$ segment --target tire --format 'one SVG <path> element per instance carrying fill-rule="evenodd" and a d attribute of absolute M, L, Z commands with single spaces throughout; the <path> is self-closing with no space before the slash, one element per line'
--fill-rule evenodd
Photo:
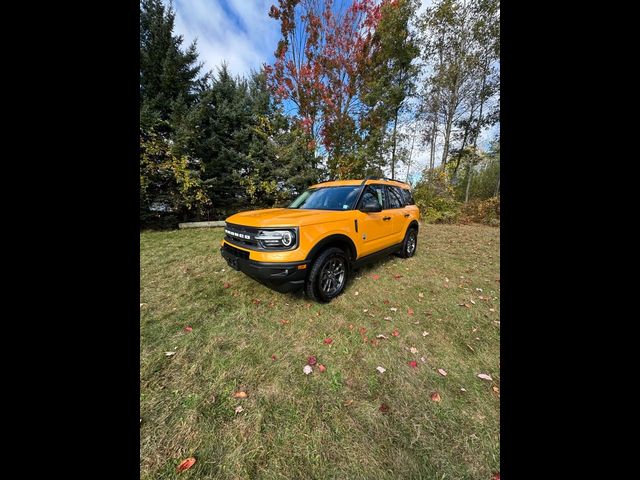
<path fill-rule="evenodd" d="M 349 274 L 349 260 L 345 252 L 341 248 L 333 247 L 322 252 L 313 263 L 305 283 L 305 292 L 308 297 L 313 300 L 322 303 L 327 303 L 342 293 L 346 285 Z"/>
<path fill-rule="evenodd" d="M 401 249 L 397 255 L 402 258 L 409 258 L 415 255 L 417 248 L 417 238 L 418 230 L 414 227 L 410 227 L 407 231 L 404 238 Z"/>

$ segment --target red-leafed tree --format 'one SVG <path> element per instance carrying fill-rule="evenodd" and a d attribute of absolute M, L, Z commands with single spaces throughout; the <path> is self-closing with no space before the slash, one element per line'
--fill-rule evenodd
<path fill-rule="evenodd" d="M 326 151 L 330 175 L 340 177 L 355 175 L 364 170 L 364 162 L 357 159 L 356 151 L 359 145 L 359 136 L 356 115 L 359 101 L 357 85 L 361 70 L 368 63 L 363 60 L 380 16 L 380 9 L 374 0 L 356 0 L 344 9 L 336 8 L 332 0 L 326 0 L 322 6 L 317 0 L 278 0 L 278 7 L 272 6 L 269 15 L 280 22 L 282 37 L 275 53 L 276 58 L 274 65 L 266 67 L 271 88 L 279 100 L 289 100 L 297 107 L 297 116 L 301 126 L 309 137 L 308 147 L 315 148 L 319 141 Z"/>

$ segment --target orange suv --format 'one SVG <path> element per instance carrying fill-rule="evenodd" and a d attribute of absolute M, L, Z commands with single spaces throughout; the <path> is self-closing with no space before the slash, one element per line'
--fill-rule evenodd
<path fill-rule="evenodd" d="M 392 180 L 368 177 L 364 180 L 331 181 L 314 185 L 304 192 L 287 207 L 241 212 L 226 218 L 225 236 L 221 244 L 221 254 L 232 268 L 240 271 L 281 293 L 303 288 L 309 298 L 326 303 L 343 292 L 350 272 L 354 269 L 388 254 L 394 253 L 406 259 L 416 253 L 419 215 L 408 184 Z"/>

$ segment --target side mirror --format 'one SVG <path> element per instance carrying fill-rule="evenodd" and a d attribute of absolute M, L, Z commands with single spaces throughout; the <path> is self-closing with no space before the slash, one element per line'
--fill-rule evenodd
<path fill-rule="evenodd" d="M 365 213 L 380 212 L 382 211 L 382 207 L 378 201 L 374 199 L 371 199 L 362 204 L 360 210 L 361 211 Z"/>

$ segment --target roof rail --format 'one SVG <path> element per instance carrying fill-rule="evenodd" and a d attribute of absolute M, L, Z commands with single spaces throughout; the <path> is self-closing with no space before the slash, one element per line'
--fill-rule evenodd
<path fill-rule="evenodd" d="M 368 180 L 379 180 L 392 181 L 408 185 L 410 186 L 411 185 L 407 182 L 401 181 L 402 180 L 392 179 L 387 177 L 371 176 L 367 176 L 362 182 L 362 186 Z"/>

